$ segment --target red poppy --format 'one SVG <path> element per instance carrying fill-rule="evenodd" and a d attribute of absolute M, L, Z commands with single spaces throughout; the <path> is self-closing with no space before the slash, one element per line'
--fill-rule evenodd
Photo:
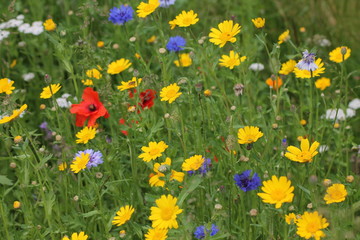
<path fill-rule="evenodd" d="M 85 87 L 82 97 L 83 101 L 79 104 L 72 104 L 70 111 L 71 113 L 76 114 L 76 126 L 81 127 L 82 127 L 87 119 L 88 119 L 88 127 L 93 126 L 95 125 L 98 118 L 104 116 L 102 117 L 108 118 L 109 114 L 107 110 L 99 99 L 98 93 L 88 86 L 86 89 Z"/>
<path fill-rule="evenodd" d="M 149 110 L 154 104 L 153 100 L 155 99 L 156 91 L 151 89 L 148 89 L 140 93 L 140 101 L 139 105 L 143 108 L 142 109 L 148 108 Z"/>

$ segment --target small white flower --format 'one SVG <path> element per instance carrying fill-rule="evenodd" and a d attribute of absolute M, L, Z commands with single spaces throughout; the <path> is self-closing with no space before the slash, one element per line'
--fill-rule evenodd
<path fill-rule="evenodd" d="M 353 109 L 350 108 L 346 109 L 346 117 L 350 118 L 355 116 L 356 115 L 356 111 Z"/>
<path fill-rule="evenodd" d="M 356 110 L 360 108 L 360 99 L 358 98 L 356 98 L 351 101 L 350 102 L 348 106 L 350 108 Z"/>
<path fill-rule="evenodd" d="M 23 80 L 28 82 L 34 78 L 35 76 L 35 74 L 31 72 L 29 73 L 23 74 L 22 76 Z"/>
<path fill-rule="evenodd" d="M 322 47 L 327 47 L 331 46 L 331 42 L 327 39 L 325 38 L 319 41 L 319 45 Z"/>
<path fill-rule="evenodd" d="M 4 31 L 0 30 L 0 41 L 1 41 L 6 38 L 10 35 L 10 32 L 8 31 L 2 30 Z"/>
<path fill-rule="evenodd" d="M 260 71 L 264 70 L 264 65 L 260 63 L 252 63 L 249 67 L 250 70 L 255 71 Z"/>
<path fill-rule="evenodd" d="M 335 120 L 344 120 L 346 117 L 344 111 L 341 109 L 329 109 L 326 111 L 326 115 L 325 117 L 326 119 Z"/>

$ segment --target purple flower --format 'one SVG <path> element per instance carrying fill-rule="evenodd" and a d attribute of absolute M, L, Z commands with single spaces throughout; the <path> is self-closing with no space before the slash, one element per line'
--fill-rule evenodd
<path fill-rule="evenodd" d="M 78 151 L 75 156 L 74 161 L 76 157 L 80 157 L 81 155 L 81 153 L 88 154 L 90 158 L 88 163 L 87 164 L 87 168 L 90 169 L 93 167 L 99 166 L 98 165 L 103 163 L 103 159 L 102 161 L 103 156 L 101 152 L 99 151 L 95 151 L 91 149 L 87 149 L 83 151 Z"/>
<path fill-rule="evenodd" d="M 208 171 L 209 171 L 211 166 L 212 166 L 211 161 L 211 159 L 209 158 L 205 158 L 203 163 L 200 168 L 196 171 L 188 171 L 189 176 L 190 175 L 193 175 L 197 173 L 197 171 L 203 176 L 205 176 Z"/>
<path fill-rule="evenodd" d="M 302 59 L 296 66 L 298 69 L 303 70 L 313 71 L 317 69 L 318 67 L 316 63 L 314 62 L 315 60 L 315 56 L 317 56 L 313 53 L 309 53 L 308 50 L 305 50 L 303 53 L 303 57 Z"/>
<path fill-rule="evenodd" d="M 160 7 L 169 7 L 170 5 L 174 5 L 176 0 L 160 0 Z"/>
<path fill-rule="evenodd" d="M 48 129 L 48 124 L 45 120 L 44 123 L 43 121 L 39 127 L 44 130 Z"/>
<path fill-rule="evenodd" d="M 174 37 L 170 37 L 168 42 L 166 46 L 167 50 L 171 51 L 176 52 L 183 50 L 183 46 L 184 48 L 186 44 L 186 40 L 182 37 L 180 36 L 176 36 Z"/>
<path fill-rule="evenodd" d="M 133 15 L 134 11 L 131 6 L 129 6 L 121 5 L 119 8 L 115 7 L 111 9 L 110 10 L 109 16 L 108 20 L 115 24 L 120 25 L 122 25 L 127 22 L 133 19 Z"/>
<path fill-rule="evenodd" d="M 250 176 L 251 170 L 247 170 L 240 174 L 235 174 L 234 179 L 235 182 L 238 187 L 245 192 L 257 189 L 260 185 L 261 187 L 261 180 L 257 174 L 255 172 L 252 178 Z"/>
<path fill-rule="evenodd" d="M 196 228 L 194 234 L 196 239 L 202 239 L 206 237 L 208 235 L 213 236 L 219 232 L 219 231 L 218 227 L 214 224 L 212 224 L 210 229 L 205 229 L 207 228 L 203 225 L 200 226 Z"/>

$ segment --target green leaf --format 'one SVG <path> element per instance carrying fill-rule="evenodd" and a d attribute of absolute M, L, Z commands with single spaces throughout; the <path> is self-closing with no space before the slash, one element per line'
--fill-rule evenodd
<path fill-rule="evenodd" d="M 4 175 L 0 175 L 0 184 L 5 185 L 13 185 L 12 181 L 5 176 Z"/>
<path fill-rule="evenodd" d="M 191 178 L 184 187 L 180 194 L 179 193 L 178 201 L 178 205 L 181 206 L 183 202 L 191 192 L 193 192 L 200 184 L 203 180 L 203 177 L 202 177 L 198 175 L 191 177 Z"/>

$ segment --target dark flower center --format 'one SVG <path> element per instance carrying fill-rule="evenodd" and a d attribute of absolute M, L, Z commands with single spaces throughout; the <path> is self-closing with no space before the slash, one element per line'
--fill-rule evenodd
<path fill-rule="evenodd" d="M 88 106 L 88 109 L 92 112 L 96 110 L 96 106 L 93 104 L 92 104 Z"/>

